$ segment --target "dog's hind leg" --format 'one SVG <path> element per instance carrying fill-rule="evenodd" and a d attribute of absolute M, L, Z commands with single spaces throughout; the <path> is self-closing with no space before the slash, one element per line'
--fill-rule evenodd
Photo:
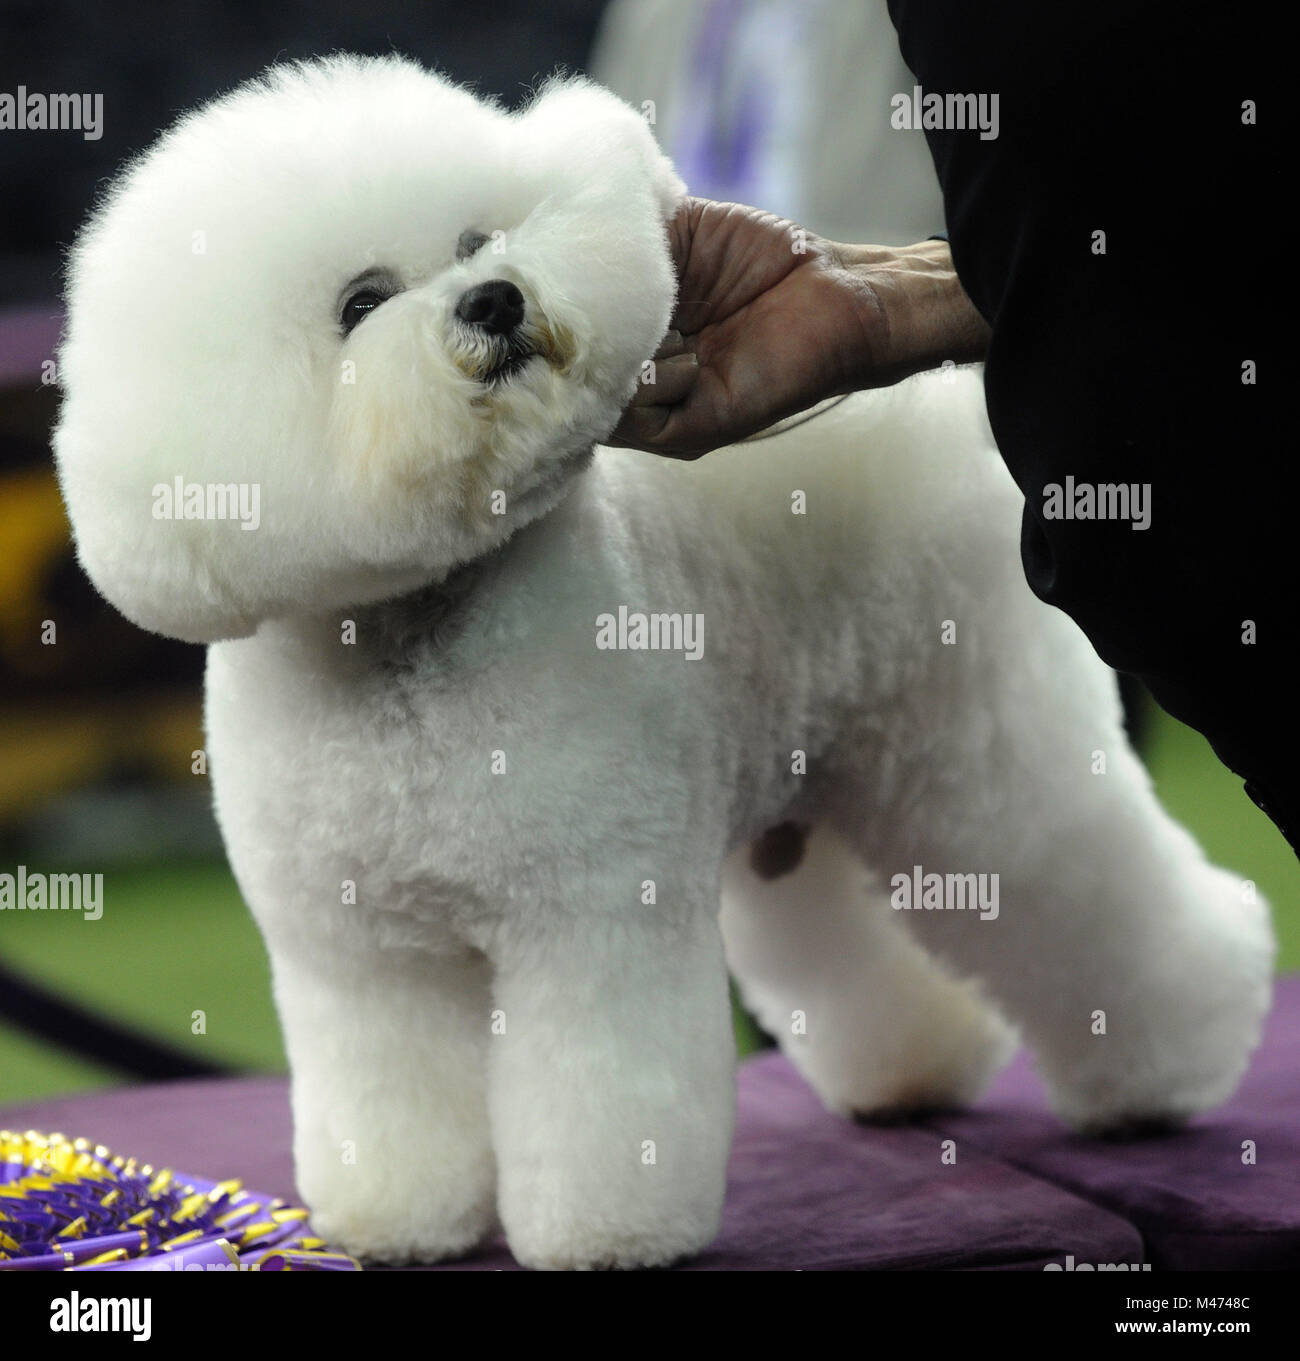
<path fill-rule="evenodd" d="M 1058 1113 L 1081 1129 L 1099 1130 L 1175 1122 L 1226 1099 L 1244 1070 L 1269 1001 L 1273 949 L 1267 909 L 1248 881 L 1208 863 L 1195 841 L 1161 808 L 1144 768 L 1124 738 L 1115 681 L 1070 619 L 1034 600 L 1008 565 L 1003 583 L 987 579 L 956 646 L 934 645 L 928 691 L 894 733 L 892 750 L 903 754 L 872 802 L 856 790 L 861 816 L 846 802 L 840 818 L 860 825 L 863 851 L 909 910 L 898 912 L 926 947 L 964 976 L 980 979 L 998 1008 L 1022 1031 Z"/>
<path fill-rule="evenodd" d="M 731 857 L 724 871 L 721 920 L 728 961 L 744 1000 L 829 1108 L 843 1114 L 882 1119 L 967 1104 L 1011 1054 L 1015 1035 L 985 1001 L 974 984 L 959 980 L 928 955 L 895 918 L 884 893 L 842 840 L 822 827 L 803 837 L 802 830 L 787 823 Z"/>
<path fill-rule="evenodd" d="M 1022 1029 L 1057 1112 L 1080 1129 L 1095 1131 L 1170 1124 L 1222 1101 L 1231 1093 L 1257 1040 L 1269 997 L 1272 948 L 1266 907 L 1243 879 L 1208 864 L 1189 834 L 1162 811 L 1140 764 L 1114 725 L 1097 744 L 1097 769 L 1105 747 L 1106 774 L 1089 774 L 1089 734 L 1079 732 L 1073 752 L 1049 737 L 1052 719 L 1042 723 L 1026 704 L 1002 736 L 1008 744 L 1037 743 L 1038 771 L 1025 759 L 1025 782 L 1006 781 L 994 797 L 977 806 L 978 790 L 952 791 L 966 815 L 965 828 L 955 804 L 931 803 L 923 833 L 877 863 L 912 879 L 917 865 L 951 879 L 997 877 L 997 916 L 948 909 L 903 913 L 926 945 L 956 968 L 982 980 L 999 1007 Z M 1007 769 L 1008 755 L 990 754 L 990 763 Z"/>

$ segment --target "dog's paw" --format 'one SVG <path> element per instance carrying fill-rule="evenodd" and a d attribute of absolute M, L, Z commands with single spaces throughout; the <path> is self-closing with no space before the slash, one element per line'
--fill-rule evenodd
<path fill-rule="evenodd" d="M 1093 1137 L 1116 1143 L 1133 1142 L 1165 1137 L 1178 1133 L 1187 1125 L 1190 1114 L 1163 1113 L 1139 1115 L 1115 1115 L 1099 1122 L 1080 1126 L 1080 1132 Z"/>
<path fill-rule="evenodd" d="M 297 1178 L 316 1232 L 331 1245 L 366 1263 L 393 1265 L 431 1263 L 468 1254 L 499 1231 L 489 1159 L 467 1159 L 457 1176 L 444 1175 L 434 1159 L 401 1173 L 401 1169 L 386 1168 L 376 1176 L 358 1165 L 317 1165 L 309 1172 L 300 1164 Z"/>
<path fill-rule="evenodd" d="M 358 1259 L 365 1266 L 408 1266 L 430 1264 L 469 1255 L 495 1233 L 497 1227 L 493 1219 L 480 1215 L 458 1222 L 433 1225 L 404 1217 L 395 1223 L 380 1213 L 364 1213 L 312 1211 L 312 1225 L 330 1246 Z"/>
<path fill-rule="evenodd" d="M 1123 1007 L 1108 1008 L 1106 1032 L 1092 1035 L 1085 1045 L 1042 1064 L 1053 1105 L 1059 1115 L 1082 1133 L 1119 1139 L 1175 1130 L 1193 1116 L 1226 1100 L 1238 1083 L 1257 1044 L 1271 998 L 1274 944 L 1264 903 L 1241 901 L 1241 881 L 1223 871 L 1206 869 L 1201 909 L 1191 929 L 1169 941 L 1146 989 L 1133 988 Z"/>
<path fill-rule="evenodd" d="M 682 1180 L 662 1176 L 663 1168 L 643 1169 L 633 1178 L 611 1175 L 596 1181 L 576 1175 L 581 1169 L 551 1165 L 543 1177 L 526 1177 L 506 1184 L 499 1205 L 509 1247 L 520 1265 L 537 1270 L 629 1270 L 667 1267 L 699 1253 L 715 1238 L 720 1223 L 724 1174 L 722 1166 L 706 1185 L 690 1185 L 689 1168 Z"/>
<path fill-rule="evenodd" d="M 783 1047 L 828 1109 L 864 1124 L 901 1124 L 938 1112 L 969 1107 L 1014 1053 L 1018 1040 L 1015 1030 L 986 1004 L 976 987 L 944 978 L 942 991 L 935 989 L 927 1017 L 917 1016 L 913 1024 L 878 1036 L 848 1033 L 843 1027 L 832 1027 L 814 1043 L 784 1042 Z"/>
<path fill-rule="evenodd" d="M 577 1271 L 630 1270 L 667 1267 L 697 1254 L 715 1237 L 716 1226 L 695 1230 L 684 1224 L 643 1232 L 620 1230 L 611 1225 L 574 1223 L 563 1225 L 554 1222 L 547 1225 L 516 1226 L 507 1234 L 511 1251 L 522 1266 L 537 1270 L 573 1270 Z"/>

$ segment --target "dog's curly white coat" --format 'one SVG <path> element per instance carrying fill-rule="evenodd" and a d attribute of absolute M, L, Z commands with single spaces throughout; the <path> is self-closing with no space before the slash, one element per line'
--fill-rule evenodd
<path fill-rule="evenodd" d="M 404 61 L 339 58 L 273 72 L 183 120 L 122 175 L 81 236 L 72 261 L 56 457 L 83 564 L 105 595 L 144 628 L 208 644 L 207 732 L 218 813 L 238 880 L 266 938 L 292 1070 L 297 1179 L 322 1232 L 369 1259 L 428 1260 L 468 1251 L 502 1225 L 519 1260 L 543 1267 L 650 1266 L 700 1251 L 717 1232 L 732 1123 L 734 1059 L 726 971 L 831 1109 L 878 1113 L 969 1101 L 1008 1055 L 1016 1026 L 1033 1050 L 1059 1112 L 1085 1129 L 1184 1116 L 1225 1098 L 1242 1072 L 1267 1004 L 1272 950 L 1266 910 L 1164 813 L 1124 736 L 1114 680 L 1072 623 L 1029 593 L 1017 557 L 1020 498 L 990 440 L 977 368 L 950 370 L 856 397 L 795 430 L 685 464 L 601 447 L 668 324 L 675 289 L 664 227 L 684 189 L 638 114 L 587 81 L 557 81 L 512 115 Z M 494 278 L 518 285 L 534 332 L 554 342 L 508 380 L 485 382 L 453 307 L 469 286 Z M 891 910 L 886 884 L 915 867 L 999 876 L 999 914 Z M 597 648 L 597 617 L 620 609 L 703 616 L 703 655 Z M 154 487 L 188 482 L 258 485 L 262 523 L 154 518 Z M 784 820 L 813 827 L 802 865 L 780 878 L 759 878 L 744 848 Z M 395 294 L 345 337 L 338 310 L 350 282 L 373 270 Z M 489 237 L 477 253 L 455 258 L 466 229 Z"/>

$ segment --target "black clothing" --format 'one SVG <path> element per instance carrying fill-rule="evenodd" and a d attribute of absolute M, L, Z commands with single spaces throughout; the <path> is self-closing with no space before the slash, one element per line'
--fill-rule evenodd
<path fill-rule="evenodd" d="M 1281 117 L 1263 77 L 1269 25 L 1246 6 L 1200 18 L 1187 5 L 1021 0 L 981 6 L 966 0 L 889 0 L 903 55 L 924 93 L 998 93 L 998 136 L 951 128 L 926 131 L 944 195 L 946 223 L 957 274 L 993 331 L 984 377 L 991 424 L 1001 453 L 1026 498 L 1020 549 L 1032 590 L 1074 617 L 1107 663 L 1141 677 L 1164 708 L 1207 736 L 1222 761 L 1247 779 L 1247 791 L 1300 850 L 1293 637 L 1297 575 L 1291 521 L 1300 487 L 1293 447 L 1270 412 L 1289 376 L 1270 319 L 1291 269 L 1281 196 L 1283 165 L 1265 154 L 1266 122 Z M 1149 528 L 1127 519 L 1058 518 L 1068 490 L 1123 485 L 1146 500 Z"/>

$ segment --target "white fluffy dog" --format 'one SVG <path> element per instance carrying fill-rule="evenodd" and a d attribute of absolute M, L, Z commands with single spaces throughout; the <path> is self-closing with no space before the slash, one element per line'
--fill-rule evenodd
<path fill-rule="evenodd" d="M 412 1262 L 467 1252 L 502 1226 L 519 1261 L 539 1267 L 648 1266 L 699 1251 L 717 1232 L 732 1123 L 734 1057 L 726 972 L 832 1110 L 882 1114 L 968 1102 L 1024 1034 L 1062 1116 L 1089 1130 L 1186 1116 L 1226 1097 L 1243 1069 L 1267 1004 L 1272 950 L 1266 908 L 1163 813 L 1123 734 L 1114 680 L 1069 619 L 1032 598 L 1017 557 L 1020 498 L 990 441 L 977 369 L 950 370 L 855 398 L 795 429 L 687 464 L 601 447 L 668 325 L 675 288 L 665 229 L 684 189 L 637 113 L 584 80 L 551 83 L 522 113 L 509 114 L 404 61 L 338 58 L 275 71 L 183 120 L 123 174 L 83 233 L 72 260 L 56 457 L 83 564 L 104 594 L 143 628 L 208 644 L 207 725 L 217 808 L 237 878 L 266 938 L 292 1070 L 297 1178 L 322 1233 L 369 1259 Z"/>

